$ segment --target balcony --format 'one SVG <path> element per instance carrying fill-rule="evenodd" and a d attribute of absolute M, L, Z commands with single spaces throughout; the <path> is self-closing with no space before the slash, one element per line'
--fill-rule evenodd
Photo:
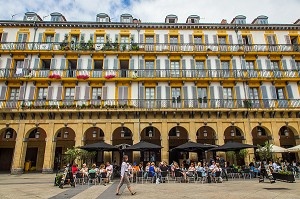
<path fill-rule="evenodd" d="M 46 100 L 24 101 L 0 101 L 0 109 L 2 112 L 16 110 L 38 110 L 42 111 L 57 110 L 84 110 L 88 109 L 101 110 L 105 111 L 110 110 L 131 110 L 144 109 L 148 110 L 153 109 L 170 110 L 187 109 L 192 111 L 209 110 L 213 109 L 217 111 L 224 110 L 222 111 L 239 110 L 251 110 L 255 111 L 262 110 L 279 110 L 284 111 L 294 109 L 300 109 L 300 99 L 288 99 L 284 100 L 270 99 L 247 100 L 243 99 L 228 100 L 220 99 L 191 99 L 187 100 L 174 98 L 167 100 L 168 99 L 156 100 L 120 99 L 100 100 Z"/>
<path fill-rule="evenodd" d="M 159 43 L 113 43 L 109 42 L 105 43 L 76 43 L 54 42 L 43 43 L 39 42 L 29 42 L 25 43 L 15 42 L 2 42 L 0 45 L 0 50 L 5 51 L 25 51 L 23 52 L 32 51 L 46 52 L 49 51 L 65 51 L 76 52 L 80 51 L 82 52 L 86 51 L 101 52 L 113 51 L 120 52 L 163 52 L 226 52 L 239 52 L 243 53 L 254 52 L 300 52 L 300 45 L 288 44 L 271 44 L 273 45 L 265 44 L 254 44 L 250 45 L 238 44 L 193 44 L 187 43 L 181 44 Z"/>
<path fill-rule="evenodd" d="M 148 78 L 173 79 L 179 78 L 194 79 L 208 79 L 206 80 L 215 79 L 260 79 L 295 79 L 300 78 L 300 71 L 292 70 L 243 70 L 239 69 L 233 70 L 212 69 L 208 70 L 208 69 L 201 70 L 196 69 L 192 70 L 191 69 L 181 70 L 183 69 L 169 70 L 162 69 L 154 70 L 138 70 L 140 69 L 132 70 L 119 69 L 117 70 L 112 69 L 104 70 L 84 70 L 86 69 L 78 70 L 60 70 L 30 69 L 26 69 L 22 68 L 17 70 L 13 69 L 0 69 L 0 78 L 7 79 L 15 79 L 20 78 L 37 79 L 41 78 L 56 79 L 83 79 L 83 80 L 90 79 L 101 78 L 104 80 L 115 80 L 115 78 L 128 79 Z"/>

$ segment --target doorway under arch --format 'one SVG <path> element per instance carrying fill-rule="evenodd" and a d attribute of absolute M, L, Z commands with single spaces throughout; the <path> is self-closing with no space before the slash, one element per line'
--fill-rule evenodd
<path fill-rule="evenodd" d="M 0 162 L 1 162 L 0 166 L 0 170 L 1 172 L 5 171 L 6 172 L 10 171 L 12 164 L 15 146 L 17 133 L 16 132 L 13 128 L 8 128 L 10 127 L 6 128 L 5 128 L 0 131 Z"/>
<path fill-rule="evenodd" d="M 172 149 L 187 142 L 188 142 L 189 139 L 187 130 L 184 127 L 177 125 L 170 130 L 168 134 L 169 140 L 169 164 L 170 164 L 174 161 L 178 162 L 178 164 L 180 160 L 188 159 L 189 154 L 188 152 L 184 152 L 172 151 L 170 150 Z"/>

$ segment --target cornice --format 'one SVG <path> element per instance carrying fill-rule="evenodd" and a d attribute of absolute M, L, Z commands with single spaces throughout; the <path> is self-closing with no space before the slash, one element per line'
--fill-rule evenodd
<path fill-rule="evenodd" d="M 176 29 L 182 30 L 187 29 L 222 29 L 233 30 L 237 29 L 241 30 L 245 29 L 246 30 L 300 30 L 300 24 L 269 24 L 265 25 L 249 24 L 217 24 L 211 23 L 201 24 L 203 23 L 196 24 L 176 23 L 178 24 L 158 23 L 142 23 L 138 24 L 132 23 L 120 23 L 112 22 L 108 23 L 92 22 L 43 22 L 13 21 L 0 21 L 0 27 L 23 27 L 58 28 L 78 28 L 82 29 L 87 28 L 95 28 L 126 29 Z"/>

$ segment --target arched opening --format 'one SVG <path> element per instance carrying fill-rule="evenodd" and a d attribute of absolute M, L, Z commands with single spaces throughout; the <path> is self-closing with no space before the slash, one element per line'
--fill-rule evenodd
<path fill-rule="evenodd" d="M 25 159 L 25 164 L 24 168 L 25 172 L 30 171 L 42 171 L 44 160 L 45 149 L 46 143 L 46 138 L 47 136 L 45 130 L 39 127 L 32 129 L 27 135 L 26 140 L 27 138 L 27 145 Z"/>
<path fill-rule="evenodd" d="M 122 127 L 119 127 L 113 131 L 112 140 L 112 145 L 116 146 L 117 145 L 124 145 L 122 146 L 129 145 L 133 145 L 133 142 L 132 133 L 130 129 L 124 126 L 120 126 Z M 117 152 L 119 151 L 114 151 L 113 154 L 113 162 L 114 162 L 118 165 L 120 165 L 121 164 L 122 156 L 126 154 L 127 156 L 128 154 L 129 162 L 131 162 L 133 161 L 133 155 L 132 151 L 123 151 L 123 153 Z"/>
<path fill-rule="evenodd" d="M 254 127 L 251 133 L 253 142 L 253 145 L 257 145 L 264 146 L 267 141 L 269 143 L 272 138 L 269 135 L 269 133 L 265 127 L 259 126 L 255 126 L 257 127 Z M 256 160 L 259 160 L 260 158 L 257 152 L 255 151 L 254 155 Z"/>
<path fill-rule="evenodd" d="M 73 129 L 66 126 L 62 128 L 61 128 L 56 132 L 55 137 L 56 144 L 54 162 L 54 170 L 58 170 L 62 168 L 63 166 L 64 165 L 68 163 L 68 162 L 63 161 L 65 160 L 65 156 L 64 154 L 67 150 L 68 149 L 73 148 L 75 145 L 75 132 Z"/>
<path fill-rule="evenodd" d="M 141 141 L 143 141 L 147 142 L 161 146 L 161 134 L 159 130 L 157 128 L 150 125 L 142 130 L 141 133 Z M 141 152 L 141 156 L 140 161 L 145 163 L 148 162 L 157 162 L 161 161 L 161 150 L 156 150 L 158 151 L 147 151 Z"/>
<path fill-rule="evenodd" d="M 196 137 L 197 135 L 196 139 L 197 143 L 208 144 L 215 145 L 216 137 L 216 133 L 214 129 L 208 126 L 202 126 L 197 130 Z M 203 152 L 198 152 L 198 160 L 200 161 L 204 161 L 202 160 L 206 159 L 204 150 Z M 207 152 L 207 157 L 215 157 L 216 153 L 217 152 Z"/>
<path fill-rule="evenodd" d="M 10 171 L 12 164 L 13 157 L 16 140 L 17 133 L 16 132 L 14 129 L 7 127 L 9 128 L 2 129 L 0 132 L 0 163 L 1 161 L 0 167 L 0 171 Z"/>
<path fill-rule="evenodd" d="M 227 127 L 224 132 L 224 143 L 230 142 L 236 142 L 243 143 L 244 137 L 241 129 L 233 125 L 228 127 Z M 226 159 L 229 160 L 231 159 L 233 164 L 234 160 L 236 159 L 236 161 L 237 165 L 244 165 L 245 163 L 245 161 L 243 157 L 239 157 L 239 156 L 236 152 L 236 158 L 233 158 L 233 159 L 229 157 L 227 153 L 226 155 Z"/>
<path fill-rule="evenodd" d="M 280 146 L 284 148 L 289 148 L 295 146 L 296 146 L 295 134 L 294 133 L 292 129 L 288 126 L 284 126 L 279 129 L 280 142 Z M 282 156 L 283 160 L 288 160 L 290 162 L 294 160 L 296 160 L 296 153 L 282 153 Z"/>
<path fill-rule="evenodd" d="M 104 140 L 104 133 L 102 129 L 98 127 L 91 127 L 85 131 L 84 136 L 84 145 L 92 144 L 94 143 L 103 142 Z M 102 151 L 96 151 L 96 153 L 97 153 L 95 158 L 92 162 L 96 163 L 97 165 L 101 165 L 99 164 L 103 163 L 104 157 L 104 152 Z"/>
<path fill-rule="evenodd" d="M 184 152 L 170 151 L 172 149 L 178 146 L 187 142 L 188 142 L 188 133 L 186 129 L 185 128 L 178 125 L 177 126 L 172 128 L 169 132 L 169 163 L 171 164 L 173 161 L 180 162 L 180 160 L 184 160 L 189 158 L 189 154 L 188 152 Z"/>

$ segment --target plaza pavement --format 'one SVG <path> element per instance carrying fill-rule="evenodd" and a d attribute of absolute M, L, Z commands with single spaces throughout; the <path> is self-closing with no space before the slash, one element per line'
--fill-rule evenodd
<path fill-rule="evenodd" d="M 226 181 L 217 184 L 185 183 L 174 183 L 172 180 L 170 183 L 156 184 L 146 183 L 148 184 L 132 184 L 133 188 L 137 191 L 137 195 L 131 196 L 128 190 L 123 185 L 122 196 L 115 196 L 115 189 L 119 181 L 115 180 L 107 186 L 99 185 L 93 186 L 83 185 L 79 185 L 74 188 L 67 186 L 63 189 L 53 186 L 55 174 L 25 174 L 17 176 L 6 174 L 0 174 L 0 199 L 45 198 L 59 199 L 60 198 L 85 199 L 94 199 L 98 198 L 103 199 L 112 199 L 117 198 L 121 199 L 134 198 L 138 199 L 149 198 L 181 199 L 204 198 L 235 199 L 247 198 L 251 199 L 266 198 L 273 198 L 300 199 L 300 180 L 297 180 L 296 183 L 276 182 L 275 184 L 271 184 L 268 182 L 262 183 L 258 183 L 258 179 L 238 179 Z"/>

